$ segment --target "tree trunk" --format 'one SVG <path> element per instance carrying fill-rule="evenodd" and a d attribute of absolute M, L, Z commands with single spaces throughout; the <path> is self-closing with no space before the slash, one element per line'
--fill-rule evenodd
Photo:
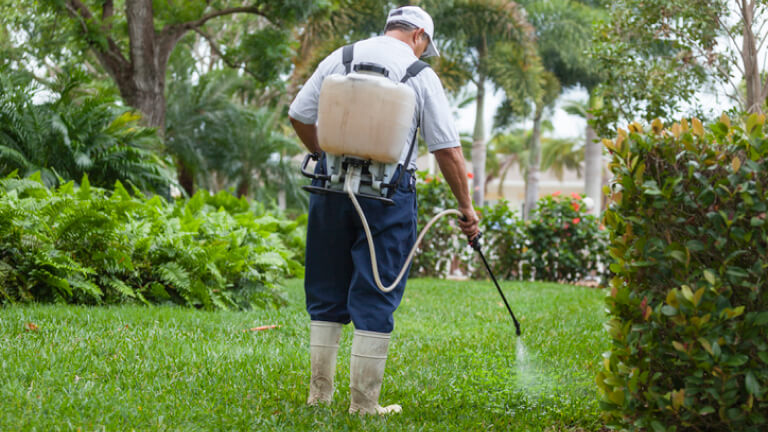
<path fill-rule="evenodd" d="M 533 129 L 530 145 L 529 163 L 526 183 L 523 220 L 528 220 L 532 211 L 535 207 L 538 199 L 540 173 L 539 172 L 541 156 L 541 129 L 544 106 L 537 106 L 534 118 Z"/>
<path fill-rule="evenodd" d="M 236 191 L 237 197 L 240 198 L 245 196 L 247 197 L 249 193 L 250 180 L 248 174 L 244 174 L 238 184 Z"/>
<path fill-rule="evenodd" d="M 593 116 L 592 112 L 587 112 L 587 118 L 585 152 L 585 194 L 595 203 L 589 213 L 599 217 L 602 206 L 602 143 L 597 140 L 596 133 L 589 123 Z"/>
<path fill-rule="evenodd" d="M 472 158 L 473 176 L 472 184 L 473 188 L 472 197 L 476 206 L 484 206 L 485 182 L 486 148 L 485 143 L 484 109 L 485 93 L 485 81 L 486 79 L 484 67 L 486 53 L 487 52 L 484 42 L 478 49 L 478 70 L 477 87 L 476 110 L 476 116 L 473 134 L 473 141 L 471 154 Z"/>
<path fill-rule="evenodd" d="M 484 130 L 484 106 L 485 92 L 484 83 L 478 79 L 478 90 L 476 104 L 476 114 L 471 155 L 472 155 L 473 179 L 472 178 L 473 191 L 472 195 L 475 205 L 480 206 L 484 205 L 485 166 L 486 162 L 486 152 Z M 479 79 L 485 79 L 481 75 Z"/>
<path fill-rule="evenodd" d="M 195 190 L 194 185 L 194 176 L 192 172 L 187 168 L 185 164 L 177 160 L 177 172 L 178 180 L 179 184 L 188 196 L 190 197 L 194 194 Z"/>
<path fill-rule="evenodd" d="M 161 59 L 154 24 L 152 0 L 126 0 L 126 14 L 129 36 L 129 45 L 131 69 L 131 75 L 128 82 L 118 83 L 121 93 L 127 104 L 136 108 L 144 114 L 144 123 L 149 126 L 156 127 L 162 135 L 164 131 L 166 103 L 164 94 L 165 86 L 165 74 L 167 59 Z"/>
<path fill-rule="evenodd" d="M 743 21 L 743 35 L 742 56 L 744 67 L 747 95 L 747 111 L 751 113 L 762 113 L 762 107 L 763 103 L 761 79 L 759 71 L 757 49 L 753 27 L 755 8 L 755 1 L 741 0 L 741 9 Z"/>

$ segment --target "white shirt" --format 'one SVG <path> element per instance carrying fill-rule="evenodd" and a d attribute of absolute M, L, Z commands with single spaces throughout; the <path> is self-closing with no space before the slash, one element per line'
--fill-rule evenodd
<path fill-rule="evenodd" d="M 403 164 L 407 156 L 409 145 L 420 119 L 421 135 L 427 144 L 430 152 L 460 146 L 459 138 L 445 93 L 439 78 L 431 68 L 425 68 L 416 76 L 409 79 L 406 84 L 412 87 L 416 95 L 416 111 L 406 144 L 399 162 Z M 382 65 L 389 71 L 389 78 L 398 83 L 405 76 L 407 68 L 413 63 L 418 60 L 410 47 L 404 42 L 389 36 L 378 36 L 355 43 L 354 48 L 352 65 L 362 62 L 370 62 Z M 323 60 L 310 78 L 298 93 L 289 110 L 289 116 L 305 124 L 315 124 L 317 120 L 317 108 L 322 83 L 325 77 L 331 74 L 346 74 L 342 59 L 342 48 L 339 48 Z M 415 148 L 408 168 L 416 169 L 415 159 L 419 155 Z"/>

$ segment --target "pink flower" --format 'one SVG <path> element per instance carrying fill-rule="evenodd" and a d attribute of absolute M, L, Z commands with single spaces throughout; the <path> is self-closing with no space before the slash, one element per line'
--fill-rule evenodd
<path fill-rule="evenodd" d="M 566 223 L 563 225 L 563 229 L 567 229 L 571 226 L 567 223 Z"/>
<path fill-rule="evenodd" d="M 573 191 L 571 195 L 574 199 L 578 200 L 582 198 L 581 197 L 578 193 L 574 192 Z"/>
<path fill-rule="evenodd" d="M 575 225 L 579 223 L 580 222 L 580 218 L 574 218 L 572 221 L 573 224 Z"/>
<path fill-rule="evenodd" d="M 559 196 L 561 193 L 561 191 L 557 191 L 553 193 L 550 195 L 553 197 Z"/>
<path fill-rule="evenodd" d="M 602 223 L 599 227 L 599 230 L 605 230 L 605 227 Z"/>

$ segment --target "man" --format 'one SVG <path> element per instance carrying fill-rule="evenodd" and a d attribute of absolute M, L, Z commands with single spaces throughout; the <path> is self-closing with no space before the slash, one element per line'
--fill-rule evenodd
<path fill-rule="evenodd" d="M 336 358 L 342 325 L 352 321 L 355 327 L 350 368 L 350 413 L 381 414 L 401 411 L 400 405 L 380 406 L 378 402 L 393 324 L 393 313 L 399 305 L 404 291 L 405 279 L 391 292 L 385 293 L 378 289 L 373 279 L 370 254 L 359 217 L 348 197 L 335 194 L 311 195 L 307 239 L 305 289 L 307 309 L 311 319 L 310 336 L 311 377 L 308 404 L 331 403 Z M 437 75 L 428 66 L 405 82 L 416 92 L 416 110 L 410 136 L 421 126 L 421 134 L 437 161 L 467 220 L 458 222 L 462 230 L 470 238 L 476 237 L 478 220 L 471 201 L 463 154 L 444 91 Z M 393 195 L 394 207 L 375 201 L 361 198 L 360 202 L 373 233 L 380 274 L 385 286 L 395 279 L 416 239 L 416 202 L 413 173 L 415 166 L 405 146 L 398 171 L 406 169 Z M 420 57 L 440 55 L 433 43 L 434 27 L 431 17 L 420 7 L 406 6 L 390 11 L 384 35 L 357 42 L 352 49 L 352 64 L 364 62 L 376 63 L 388 69 L 390 79 L 400 82 L 408 70 Z M 298 136 L 311 153 L 321 154 L 316 129 L 318 99 L 323 79 L 330 74 L 343 74 L 348 70 L 341 47 L 324 59 L 290 105 L 289 116 Z M 324 158 L 317 163 L 316 172 L 325 172 Z"/>

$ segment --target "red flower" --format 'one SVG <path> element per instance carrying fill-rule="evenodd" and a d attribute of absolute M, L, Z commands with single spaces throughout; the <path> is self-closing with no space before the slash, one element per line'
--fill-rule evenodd
<path fill-rule="evenodd" d="M 605 230 L 605 227 L 602 223 L 599 227 L 599 230 Z"/>
<path fill-rule="evenodd" d="M 473 179 L 474 177 L 473 173 L 469 172 L 467 172 L 467 176 L 469 179 Z"/>
<path fill-rule="evenodd" d="M 425 183 L 430 183 L 432 180 L 432 178 L 430 177 L 426 177 L 425 179 Z"/>
<path fill-rule="evenodd" d="M 553 197 L 559 196 L 561 193 L 561 191 L 557 191 L 553 193 L 550 195 Z"/>
<path fill-rule="evenodd" d="M 574 218 L 572 221 L 573 224 L 575 225 L 579 223 L 580 222 L 580 218 Z"/>
<path fill-rule="evenodd" d="M 571 195 L 574 199 L 578 200 L 582 198 L 581 197 L 578 193 L 574 192 L 573 191 Z"/>
<path fill-rule="evenodd" d="M 578 211 L 580 207 L 580 204 L 577 202 L 572 202 L 572 204 L 571 204 L 574 210 L 574 211 Z"/>
<path fill-rule="evenodd" d="M 563 229 L 567 229 L 571 226 L 567 223 L 566 223 L 563 225 Z"/>

